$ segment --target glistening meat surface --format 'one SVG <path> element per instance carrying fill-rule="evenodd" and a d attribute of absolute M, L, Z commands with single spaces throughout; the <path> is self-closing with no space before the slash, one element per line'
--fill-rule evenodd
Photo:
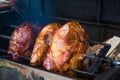
<path fill-rule="evenodd" d="M 10 38 L 9 46 L 7 52 L 7 56 L 11 58 L 12 59 L 17 61 L 20 57 L 24 55 L 28 56 L 32 55 L 31 54 L 32 47 L 34 43 L 34 40 L 33 35 L 34 37 L 32 26 L 31 28 L 32 24 L 33 23 L 27 22 L 24 23 L 15 29 L 12 34 Z"/>
<path fill-rule="evenodd" d="M 82 57 L 84 57 L 85 51 L 86 51 L 88 47 L 88 43 L 87 41 L 88 37 L 86 33 L 79 23 L 77 22 L 68 22 L 56 31 L 52 39 L 52 42 L 45 58 L 43 63 L 43 67 L 48 70 L 52 70 L 53 71 L 62 73 L 67 74 L 72 76 L 73 75 L 75 74 L 71 71 L 71 68 L 75 68 L 80 69 L 82 68 Z"/>
<path fill-rule="evenodd" d="M 30 60 L 30 64 L 34 66 L 39 65 L 41 65 L 44 59 L 44 57 L 45 57 L 48 50 L 51 44 L 52 40 L 52 38 L 55 32 L 60 26 L 60 25 L 56 23 L 52 23 L 47 25 L 40 31 L 40 34 L 39 32 L 38 36 L 35 43 L 34 48 L 32 52 L 32 55 Z"/>

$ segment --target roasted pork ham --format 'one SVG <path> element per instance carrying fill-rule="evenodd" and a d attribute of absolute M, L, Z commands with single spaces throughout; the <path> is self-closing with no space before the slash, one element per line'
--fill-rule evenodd
<path fill-rule="evenodd" d="M 12 34 L 10 38 L 9 46 L 7 52 L 7 56 L 11 58 L 12 59 L 17 61 L 20 57 L 24 55 L 29 57 L 31 53 L 32 48 L 34 43 L 34 32 L 32 26 L 31 28 L 32 24 L 31 22 L 26 22 L 24 23 L 15 29 Z"/>
<path fill-rule="evenodd" d="M 52 24 L 49 24 L 42 29 L 39 34 L 36 40 L 32 54 L 30 61 L 30 64 L 34 66 L 38 65 L 42 65 L 44 58 L 51 44 L 52 38 L 56 30 L 59 29 L 59 28 L 61 25 L 54 23 L 50 23 Z"/>
<path fill-rule="evenodd" d="M 82 58 L 85 56 L 87 48 L 88 48 L 88 44 L 87 39 L 88 41 L 88 36 L 84 30 L 78 22 L 68 22 L 56 31 L 52 39 L 52 42 L 48 51 L 45 58 L 43 63 L 43 67 L 48 70 L 49 70 L 62 73 L 67 74 L 73 76 L 74 74 L 71 69 L 72 68 L 80 69 L 83 68 L 82 63 Z M 40 52 L 43 50 L 38 51 Z"/>

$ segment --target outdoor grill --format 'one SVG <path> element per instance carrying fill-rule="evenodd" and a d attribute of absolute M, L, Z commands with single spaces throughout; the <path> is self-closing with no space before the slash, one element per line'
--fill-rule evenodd
<path fill-rule="evenodd" d="M 107 40 L 115 35 L 120 37 L 120 4 L 119 6 L 120 2 L 119 0 L 10 0 L 10 3 L 6 3 L 0 4 L 0 45 L 0 80 L 11 80 L 9 79 L 16 80 L 82 80 L 83 79 L 88 80 L 119 80 L 120 78 L 120 69 L 119 64 L 116 65 L 114 61 L 104 59 L 105 55 L 109 49 L 111 45 L 103 44 L 101 43 L 106 40 Z M 14 61 L 6 57 L 6 51 L 8 47 L 10 39 L 11 34 L 17 26 L 25 22 L 28 21 L 40 26 L 45 26 L 46 24 L 56 22 L 54 23 L 59 23 L 63 24 L 69 21 L 78 21 L 84 28 L 88 34 L 91 45 L 98 44 L 105 45 L 104 49 L 102 49 L 101 53 L 94 64 L 92 65 L 96 65 L 99 62 L 98 67 L 93 67 L 88 71 L 84 72 L 72 69 L 75 71 L 79 73 L 81 77 L 71 77 L 46 70 L 41 67 L 34 67 L 29 64 L 29 58 L 25 57 L 23 57 L 18 61 Z M 93 72 L 93 74 L 90 74 L 90 70 L 95 71 L 98 69 L 99 65 L 102 65 L 101 61 L 103 61 L 107 62 L 114 67 L 109 70 L 106 72 L 96 75 L 98 76 L 94 76 L 92 75 L 96 72 Z M 97 57 L 92 55 L 92 57 L 90 56 L 87 58 L 95 58 Z M 6 4 L 3 6 L 1 5 Z"/>

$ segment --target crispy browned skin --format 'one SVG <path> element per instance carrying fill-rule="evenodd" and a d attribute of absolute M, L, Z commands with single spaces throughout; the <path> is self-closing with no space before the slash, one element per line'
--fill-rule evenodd
<path fill-rule="evenodd" d="M 34 66 L 39 65 L 41 65 L 46 54 L 50 45 L 51 45 L 51 41 L 53 36 L 55 32 L 60 26 L 61 25 L 54 23 L 50 23 L 52 24 L 49 24 L 42 29 L 38 36 L 36 40 L 32 54 L 30 61 L 30 64 Z"/>
<path fill-rule="evenodd" d="M 10 38 L 9 46 L 7 52 L 7 56 L 14 60 L 18 60 L 22 55 L 30 56 L 31 52 L 30 53 L 31 49 L 30 48 L 32 47 L 34 42 L 33 35 L 33 29 L 31 27 L 32 23 L 27 22 L 21 25 L 19 26 L 21 27 L 17 27 L 13 32 Z"/>
<path fill-rule="evenodd" d="M 75 68 L 80 69 L 82 68 L 82 60 L 81 60 L 84 56 L 85 52 L 88 47 L 88 41 L 87 43 L 88 37 L 86 33 L 79 23 L 77 22 L 69 22 L 67 23 L 59 29 L 58 29 L 53 37 L 51 47 L 50 45 L 49 51 L 48 51 L 45 59 L 43 63 L 43 67 L 48 70 L 51 70 L 56 72 L 57 71 L 61 73 L 67 74 L 72 76 L 73 75 L 75 74 L 71 71 L 71 68 Z"/>

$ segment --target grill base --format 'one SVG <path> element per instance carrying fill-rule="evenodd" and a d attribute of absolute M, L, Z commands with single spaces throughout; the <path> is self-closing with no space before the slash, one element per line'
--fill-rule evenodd
<path fill-rule="evenodd" d="M 40 68 L 38 69 L 34 67 L 34 68 L 30 66 L 26 66 L 29 65 L 29 64 L 24 65 L 24 63 L 20 64 L 22 63 L 17 63 L 5 58 L 4 56 L 4 58 L 0 58 L 0 79 L 3 80 L 10 80 L 8 79 L 17 80 L 59 80 L 57 79 L 62 80 L 77 80 L 77 78 L 75 78 L 67 77 L 63 75 L 59 75 L 59 74 L 48 71 L 45 70 L 41 68 L 40 70 Z M 80 78 L 79 80 L 81 80 Z"/>

